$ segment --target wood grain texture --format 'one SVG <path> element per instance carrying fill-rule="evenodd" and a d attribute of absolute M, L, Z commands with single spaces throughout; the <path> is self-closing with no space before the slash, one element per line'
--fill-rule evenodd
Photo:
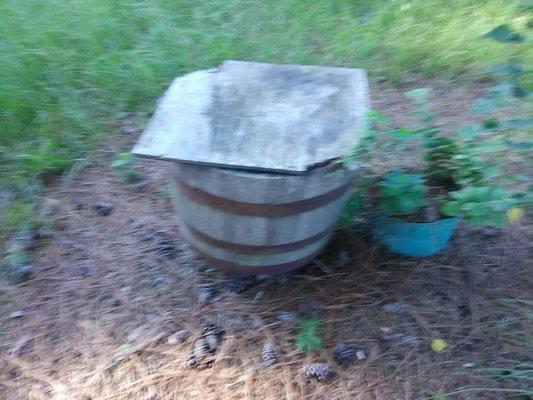
<path fill-rule="evenodd" d="M 241 202 L 223 197 L 217 197 L 201 189 L 189 185 L 178 179 L 174 182 L 179 188 L 180 192 L 186 195 L 188 199 L 207 206 L 230 214 L 245 215 L 264 217 L 283 217 L 298 214 L 316 209 L 336 200 L 344 194 L 349 188 L 348 184 L 338 187 L 333 190 L 317 196 L 305 199 L 284 203 L 257 203 Z"/>
<path fill-rule="evenodd" d="M 349 190 L 338 191 L 350 185 L 356 174 L 356 170 L 319 168 L 304 175 L 284 175 L 234 171 L 212 167 L 187 165 L 178 163 L 174 166 L 175 181 L 187 182 L 187 187 L 195 188 L 215 198 L 236 203 L 247 199 L 247 207 L 267 207 L 275 209 L 276 205 L 285 207 L 289 204 L 297 204 L 319 198 L 325 201 L 313 208 L 295 207 L 289 215 L 252 215 L 229 211 L 222 201 L 201 202 L 180 184 L 175 184 L 175 206 L 179 213 L 180 227 L 184 235 L 199 252 L 210 257 L 226 268 L 231 265 L 239 266 L 240 274 L 244 266 L 249 266 L 254 273 L 260 270 L 271 272 L 274 264 L 286 268 L 301 266 L 299 261 L 319 252 L 327 244 L 334 226 L 350 194 Z M 328 193 L 339 193 L 331 198 L 327 198 Z"/>

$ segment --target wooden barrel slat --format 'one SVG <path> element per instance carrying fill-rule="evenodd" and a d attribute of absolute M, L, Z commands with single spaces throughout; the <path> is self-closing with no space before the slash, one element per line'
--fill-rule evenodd
<path fill-rule="evenodd" d="M 182 226 L 181 229 L 183 234 L 196 249 L 203 254 L 206 254 L 216 259 L 230 263 L 234 263 L 238 265 L 247 265 L 256 268 L 267 268 L 273 265 L 279 265 L 291 262 L 296 262 L 306 257 L 310 254 L 319 251 L 325 246 L 331 235 L 329 234 L 317 241 L 300 249 L 295 250 L 288 252 L 265 255 L 257 255 L 238 253 L 213 246 L 203 241 L 196 239 L 188 230 L 186 226 Z"/>
<path fill-rule="evenodd" d="M 319 168 L 304 175 L 289 175 L 235 171 L 213 167 L 177 163 L 174 170 L 175 192 L 175 205 L 180 215 L 180 227 L 184 235 L 204 258 L 213 266 L 244 274 L 271 273 L 297 268 L 309 262 L 327 244 L 334 226 L 349 196 L 349 188 L 356 172 L 343 169 L 333 171 L 329 168 Z"/>
<path fill-rule="evenodd" d="M 297 175 L 276 174 L 263 172 L 250 172 L 181 163 L 174 170 L 174 177 L 192 187 L 200 188 L 216 197 L 229 198 L 234 201 L 238 202 L 262 204 L 272 204 L 289 203 L 318 196 L 349 183 L 353 180 L 353 173 L 349 173 L 345 169 L 333 168 L 320 168 L 307 174 Z M 231 187 L 231 193 L 227 189 Z"/>
<path fill-rule="evenodd" d="M 208 254 L 201 251 L 193 245 L 197 252 L 211 265 L 217 268 L 241 275 L 262 274 L 269 274 L 287 272 L 301 267 L 311 262 L 314 258 L 320 254 L 321 248 L 300 259 L 284 263 L 260 267 L 239 264 L 235 262 L 230 262 L 213 257 Z"/>
<path fill-rule="evenodd" d="M 343 185 L 330 191 L 317 196 L 288 203 L 251 203 L 235 201 L 227 198 L 214 196 L 198 188 L 192 187 L 185 183 L 177 179 L 176 184 L 181 192 L 185 194 L 189 199 L 215 209 L 233 214 L 246 215 L 261 217 L 281 217 L 293 215 L 313 210 L 329 203 L 341 197 L 349 188 L 349 184 Z"/>
<path fill-rule="evenodd" d="M 180 210 L 182 220 L 202 233 L 215 239 L 247 245 L 280 245 L 307 239 L 327 229 L 329 225 L 335 222 L 345 203 L 349 193 L 347 192 L 335 201 L 314 210 L 289 216 L 276 218 L 251 216 L 227 213 L 190 199 L 184 194 L 177 191 L 176 207 Z"/>
<path fill-rule="evenodd" d="M 327 229 L 306 239 L 285 244 L 267 246 L 269 245 L 244 245 L 215 239 L 205 234 L 190 226 L 186 227 L 189 233 L 194 236 L 197 240 L 202 241 L 210 245 L 226 250 L 237 253 L 246 254 L 257 255 L 278 254 L 298 250 L 318 241 L 330 234 L 333 230 L 334 225 L 330 225 Z"/>

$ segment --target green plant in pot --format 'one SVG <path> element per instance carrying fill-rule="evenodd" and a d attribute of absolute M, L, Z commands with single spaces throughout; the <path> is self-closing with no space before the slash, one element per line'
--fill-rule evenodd
<path fill-rule="evenodd" d="M 473 113 L 487 118 L 480 123 L 465 126 L 451 134 L 442 135 L 431 110 L 428 99 L 429 89 L 421 88 L 406 93 L 407 97 L 418 105 L 414 114 L 420 127 L 392 129 L 387 118 L 376 110 L 369 113 L 367 134 L 361 145 L 345 158 L 345 162 L 360 161 L 362 165 L 357 192 L 343 216 L 343 226 L 349 226 L 355 212 L 364 215 L 365 210 L 378 215 L 372 217 L 374 234 L 379 241 L 398 253 L 414 257 L 429 256 L 444 249 L 461 219 L 472 228 L 491 226 L 503 229 L 508 222 L 515 223 L 523 217 L 526 207 L 531 205 L 533 196 L 529 188 L 521 189 L 521 181 L 527 183 L 528 177 L 518 178 L 513 174 L 528 157 L 519 154 L 531 149 L 530 136 L 533 120 L 529 118 L 502 120 L 497 119 L 504 113 L 494 114 L 497 109 L 512 107 L 520 114 L 530 115 L 529 95 L 522 66 L 517 57 L 520 52 L 518 46 L 516 56 L 510 60 L 510 64 L 495 68 L 491 73 L 499 78 L 498 83 L 476 102 Z M 517 46 L 526 40 L 504 24 L 487 33 L 484 37 Z"/>
<path fill-rule="evenodd" d="M 377 183 L 378 208 L 381 214 L 374 220 L 373 231 L 376 238 L 396 253 L 412 257 L 422 257 L 432 255 L 444 249 L 448 243 L 459 221 L 457 217 L 443 218 L 438 213 L 436 200 L 433 202 L 428 199 L 428 191 L 424 174 L 409 174 L 398 171 L 391 171 Z"/>
<path fill-rule="evenodd" d="M 422 88 L 407 93 L 408 97 L 418 105 L 414 115 L 420 122 L 420 127 L 416 129 L 401 128 L 391 129 L 386 117 L 375 111 L 369 117 L 369 131 L 363 146 L 358 154 L 364 156 L 366 162 L 363 174 L 359 181 L 363 183 L 361 190 L 366 193 L 367 205 L 372 216 L 372 231 L 377 240 L 393 251 L 406 256 L 417 257 L 429 256 L 442 250 L 448 243 L 453 232 L 459 221 L 457 217 L 448 217 L 440 212 L 441 204 L 448 191 L 459 189 L 455 181 L 459 146 L 454 141 L 439 135 L 439 130 L 433 124 L 434 116 L 429 108 L 427 98 L 430 89 Z"/>
<path fill-rule="evenodd" d="M 461 219 L 474 229 L 486 226 L 504 227 L 507 221 L 508 213 L 518 201 L 500 186 L 506 178 L 505 171 L 508 156 L 501 136 L 489 130 L 495 126 L 470 126 L 453 135 L 441 135 L 438 128 L 430 125 L 433 119 L 427 108 L 425 96 L 429 92 L 418 90 L 412 98 L 421 103 L 421 109 L 416 112 L 422 123 L 419 129 L 396 129 L 382 128 L 370 130 L 374 137 L 363 151 L 374 156 L 367 165 L 362 180 L 367 185 L 364 189 L 370 198 L 369 203 L 377 215 L 373 220 L 373 232 L 377 240 L 399 254 L 414 257 L 430 256 L 444 249 Z"/>
<path fill-rule="evenodd" d="M 477 137 L 475 141 L 465 140 L 456 140 L 439 134 L 436 130 L 432 129 L 430 134 L 422 129 L 420 137 L 423 146 L 419 151 L 422 161 L 409 169 L 409 174 L 397 169 L 388 172 L 381 177 L 370 191 L 374 193 L 374 203 L 379 213 L 375 221 L 373 231 L 377 239 L 393 251 L 406 256 L 417 257 L 429 256 L 439 252 L 445 248 L 460 220 L 463 219 L 469 227 L 478 228 L 489 226 L 504 228 L 507 222 L 507 212 L 515 206 L 517 202 L 504 188 L 495 185 L 504 179 L 503 168 L 497 160 L 506 158 L 499 153 L 503 149 L 494 142 L 494 137 L 487 134 L 487 142 Z"/>

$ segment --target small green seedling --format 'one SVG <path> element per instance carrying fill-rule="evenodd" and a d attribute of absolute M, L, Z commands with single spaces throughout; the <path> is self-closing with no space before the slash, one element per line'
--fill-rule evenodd
<path fill-rule="evenodd" d="M 117 157 L 112 163 L 112 166 L 121 180 L 126 183 L 134 183 L 140 181 L 140 176 L 136 168 L 138 164 L 138 160 L 132 154 L 128 153 L 120 153 Z"/>
<path fill-rule="evenodd" d="M 308 353 L 312 353 L 319 350 L 323 348 L 323 342 L 319 336 L 324 333 L 324 326 L 320 319 L 314 317 L 299 319 L 298 326 L 298 336 L 295 344 L 296 348 L 300 351 L 304 351 Z"/>
<path fill-rule="evenodd" d="M 32 260 L 31 256 L 24 247 L 22 236 L 21 238 L 15 238 L 9 246 L 4 257 L 0 261 L 0 266 L 11 280 L 21 283 L 30 278 L 33 273 L 33 269 L 31 265 Z"/>

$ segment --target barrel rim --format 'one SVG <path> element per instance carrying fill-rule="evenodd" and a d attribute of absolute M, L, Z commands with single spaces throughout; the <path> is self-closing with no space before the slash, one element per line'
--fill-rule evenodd
<path fill-rule="evenodd" d="M 304 171 L 291 171 L 264 169 L 244 169 L 241 167 L 223 164 L 219 165 L 196 162 L 180 161 L 173 160 L 178 167 L 190 168 L 199 167 L 203 169 L 209 169 L 216 170 L 219 174 L 233 177 L 236 176 L 241 178 L 245 178 L 257 180 L 283 180 L 291 177 L 296 178 L 309 178 L 310 176 L 319 175 L 323 176 L 339 172 L 345 172 L 350 174 L 356 171 L 361 166 L 357 163 L 347 166 L 342 163 L 339 158 L 334 158 L 321 163 L 309 166 L 308 170 Z"/>

